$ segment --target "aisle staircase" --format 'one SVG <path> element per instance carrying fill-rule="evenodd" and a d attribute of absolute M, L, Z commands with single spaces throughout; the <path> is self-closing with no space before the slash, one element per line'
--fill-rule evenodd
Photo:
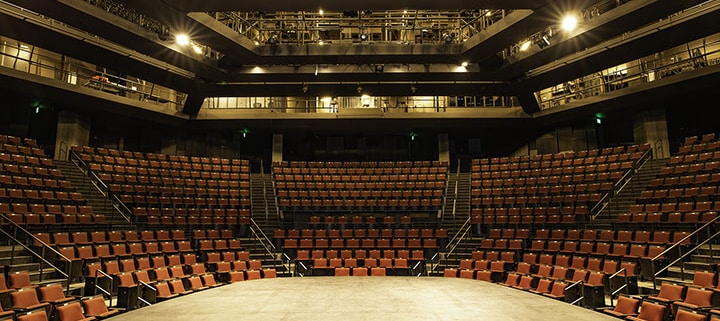
<path fill-rule="evenodd" d="M 112 202 L 96 187 L 86 174 L 79 169 L 72 161 L 54 160 L 54 164 L 71 183 L 76 190 L 81 193 L 87 204 L 91 206 L 95 214 L 100 214 L 104 215 L 106 220 L 114 228 L 121 229 L 132 228 L 127 219 L 114 207 Z"/>
<path fill-rule="evenodd" d="M 247 236 L 241 239 L 242 244 L 250 253 L 251 259 L 255 259 L 262 260 L 263 266 L 272 267 L 276 270 L 278 277 L 287 277 L 292 276 L 292 270 L 288 261 L 282 252 L 273 245 L 272 238 L 274 230 L 280 228 L 280 223 L 276 201 L 274 187 L 271 174 L 257 173 L 250 173 L 251 201 L 251 208 L 252 220 L 247 232 Z"/>

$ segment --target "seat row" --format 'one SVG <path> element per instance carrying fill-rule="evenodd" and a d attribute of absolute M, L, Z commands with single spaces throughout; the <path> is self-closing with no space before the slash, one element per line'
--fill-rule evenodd
<path fill-rule="evenodd" d="M 1 143 L 18 146 L 37 147 L 38 147 L 38 145 L 37 140 L 29 138 L 23 138 L 15 136 L 9 135 L 0 135 L 0 143 Z"/>
<path fill-rule="evenodd" d="M 543 185 L 561 182 L 566 183 L 572 182 L 576 183 L 585 182 L 602 182 L 610 180 L 623 175 L 626 171 L 634 168 L 634 163 L 630 161 L 625 162 L 611 163 L 595 165 L 578 165 L 571 167 L 551 167 L 531 169 L 517 169 L 493 171 L 471 171 L 471 180 L 484 182 L 501 180 L 492 184 L 484 184 L 485 187 L 494 186 L 513 186 L 536 185 Z"/>
<path fill-rule="evenodd" d="M 273 234 L 273 238 L 278 239 L 283 239 L 287 238 L 294 239 L 337 239 L 366 238 L 370 239 L 379 238 L 385 238 L 389 239 L 396 238 L 400 239 L 409 238 L 448 238 L 448 233 L 446 229 L 434 229 L 428 228 L 420 229 L 414 228 L 406 229 L 402 228 L 388 229 L 380 229 L 372 228 L 368 229 L 362 228 L 347 228 L 343 229 L 332 229 L 328 230 L 322 229 L 276 229 Z"/>
<path fill-rule="evenodd" d="M 314 239 L 298 239 L 284 238 L 282 247 L 285 249 L 325 249 L 329 248 L 334 249 L 388 249 L 392 248 L 399 249 L 412 249 L 429 248 L 434 249 L 438 247 L 438 242 L 436 238 L 426 238 L 422 239 L 416 238 L 395 238 L 391 239 L 375 238 L 364 238 L 360 239 L 356 238 L 346 239 L 322 239 L 318 238 Z"/>
<path fill-rule="evenodd" d="M 367 161 L 359 162 L 355 161 L 337 162 L 311 161 L 291 161 L 273 162 L 273 167 L 307 168 L 387 168 L 400 168 L 423 167 L 448 167 L 448 162 L 440 161 L 425 161 L 381 161 L 377 162 L 373 161 Z"/>
<path fill-rule="evenodd" d="M 661 203 L 665 202 L 670 203 L 699 203 L 707 201 L 711 201 L 720 200 L 720 191 L 718 191 L 718 186 L 713 185 L 709 186 L 680 188 L 674 188 L 668 189 L 662 188 L 646 190 L 642 191 L 637 203 Z"/>
<path fill-rule="evenodd" d="M 664 213 L 677 212 L 689 212 L 693 211 L 702 212 L 715 211 L 720 210 L 720 201 L 715 202 L 707 201 L 700 202 L 683 202 L 679 203 L 675 202 L 659 203 L 634 204 L 630 206 L 629 213 L 655 213 L 660 212 Z"/>
<path fill-rule="evenodd" d="M 651 213 L 626 213 L 618 214 L 616 225 L 629 224 L 655 224 L 663 226 L 664 225 L 689 224 L 703 224 L 711 221 L 717 217 L 717 212 L 713 211 L 706 212 L 693 212 Z"/>
<path fill-rule="evenodd" d="M 629 154 L 648 151 L 650 148 L 650 144 L 644 144 L 640 145 L 620 146 L 599 149 L 576 151 L 568 151 L 552 154 L 541 154 L 530 156 L 526 155 L 520 156 L 487 158 L 479 159 L 473 159 L 472 162 L 473 165 L 518 163 L 563 160 L 594 157 L 607 157 L 625 154 Z"/>
<path fill-rule="evenodd" d="M 380 258 L 392 259 L 399 258 L 414 261 L 421 261 L 425 260 L 424 251 L 419 249 L 386 249 L 382 250 L 378 249 L 369 250 L 359 249 L 343 249 L 339 250 L 335 249 L 316 249 L 312 250 L 298 250 L 295 259 L 297 261 L 309 261 L 317 259 L 336 259 L 347 260 L 352 259 L 361 261 L 367 259 L 382 259 Z"/>
<path fill-rule="evenodd" d="M 0 163 L 0 172 L 6 173 L 10 175 L 20 176 L 24 176 L 42 178 L 53 178 L 57 179 L 64 178 L 60 170 L 52 167 L 19 165 L 7 163 Z"/>
<path fill-rule="evenodd" d="M 74 191 L 72 184 L 68 181 L 64 179 L 42 178 L 24 176 L 0 175 L 0 185 L 8 189 L 16 188 L 17 189 L 23 188 L 24 189 L 30 188 L 38 190 L 69 191 Z"/>
<path fill-rule="evenodd" d="M 140 160 L 142 159 L 162 161 L 200 163 L 204 164 L 225 165 L 229 164 L 236 165 L 242 165 L 249 166 L 249 160 L 241 159 L 232 159 L 211 157 L 199 157 L 179 155 L 174 155 L 151 153 L 146 153 L 135 151 L 121 151 L 113 149 L 101 148 L 95 148 L 87 146 L 73 146 L 72 150 L 79 153 L 90 154 L 96 154 L 102 156 L 113 156 L 117 157 L 121 156 L 125 158 L 132 158 Z"/>
<path fill-rule="evenodd" d="M 51 159 L 45 158 L 44 154 L 41 156 L 28 156 L 19 154 L 0 152 L 0 163 L 7 164 L 13 164 L 19 166 L 34 166 L 43 167 L 49 169 L 54 167 L 53 163 Z"/>
<path fill-rule="evenodd" d="M 669 167 L 679 165 L 689 165 L 702 164 L 703 166 L 707 163 L 715 162 L 720 161 L 720 151 L 712 151 L 708 152 L 704 152 L 688 153 L 680 155 L 671 156 L 668 162 L 666 167 Z M 715 167 L 715 164 L 712 164 L 711 167 Z"/>

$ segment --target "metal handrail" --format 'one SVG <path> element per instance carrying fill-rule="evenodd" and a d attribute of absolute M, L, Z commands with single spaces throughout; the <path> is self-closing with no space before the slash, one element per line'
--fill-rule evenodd
<path fill-rule="evenodd" d="M 252 218 L 250 218 L 251 225 L 250 230 L 263 247 L 265 250 L 267 255 L 274 258 L 274 254 L 277 252 L 277 248 L 275 246 L 272 242 Z M 283 262 L 283 266 L 287 271 L 291 271 L 290 270 L 289 262 L 287 265 Z M 289 257 L 284 253 L 282 253 L 283 258 L 288 262 L 290 261 Z"/>
<path fill-rule="evenodd" d="M 98 289 L 109 297 L 109 305 L 112 306 L 112 297 L 113 277 L 103 271 L 99 269 L 98 269 L 96 270 L 95 271 L 95 277 L 97 280 L 99 274 L 100 274 L 105 278 L 109 279 L 111 281 L 110 284 L 110 289 L 106 290 L 103 288 L 96 282 L 94 289 L 93 295 L 96 295 Z"/>
<path fill-rule="evenodd" d="M 18 244 L 51 268 L 68 280 L 67 284 L 67 288 L 69 291 L 70 279 L 69 272 L 67 273 L 50 262 L 42 255 L 37 253 L 27 245 L 25 244 L 9 233 L 3 228 L 0 231 L 8 237 L 13 243 L 13 247 Z M 55 249 L 50 246 L 11 220 L 4 214 L 0 214 L 1 217 L 15 227 L 15 231 L 19 230 L 21 231 L 35 241 L 42 244 L 43 253 L 47 248 L 61 259 L 66 262 L 67 268 L 69 271 L 71 260 L 63 255 Z M 42 280 L 43 269 L 41 264 L 40 276 L 40 280 Z M 13 251 L 13 258 L 14 256 L 14 249 Z"/>
<path fill-rule="evenodd" d="M 458 237 L 459 236 L 461 231 L 468 225 L 471 223 L 471 217 L 468 217 L 461 227 L 460 227 L 456 233 L 448 242 L 448 244 L 452 244 Z"/>
<path fill-rule="evenodd" d="M 720 231 L 714 232 L 714 234 L 698 244 L 690 250 L 683 254 L 675 260 L 664 267 L 658 271 L 655 271 L 655 266 L 654 262 L 661 254 L 660 254 L 651 260 L 653 273 L 653 289 L 656 289 L 656 284 L 655 280 L 657 276 L 667 270 L 672 266 L 676 264 L 699 249 L 702 246 L 706 244 L 720 235 Z M 679 244 L 691 236 L 689 235 L 680 241 L 672 246 Z M 681 273 L 684 273 L 684 267 L 685 266 L 681 265 Z M 662 252 L 665 253 L 669 248 Z"/>
<path fill-rule="evenodd" d="M 141 280 L 138 280 L 140 286 L 145 288 L 149 288 L 152 291 L 156 293 L 157 293 L 157 289 L 154 287 Z M 152 304 L 140 296 L 138 296 L 137 299 L 141 302 L 147 305 L 147 306 L 151 306 Z"/>
<path fill-rule="evenodd" d="M 84 172 L 91 182 L 101 194 L 109 199 L 113 206 L 129 224 L 133 225 L 132 219 L 129 217 L 133 215 L 131 210 L 122 202 L 118 196 L 110 192 L 109 187 L 106 183 L 102 181 L 96 173 L 90 170 L 89 165 L 83 161 L 76 151 L 72 150 L 70 152 L 70 161 L 77 166 L 80 170 Z M 130 216 L 126 215 L 127 212 Z"/>
<path fill-rule="evenodd" d="M 640 158 L 633 164 L 633 168 L 627 170 L 621 178 L 613 185 L 613 189 L 607 193 L 598 201 L 594 207 L 590 209 L 590 213 L 596 213 L 590 217 L 593 220 L 597 218 L 608 206 L 610 202 L 605 201 L 615 195 L 619 194 L 624 188 L 631 180 L 634 175 L 635 171 L 644 165 L 648 162 L 652 155 L 652 149 L 648 149 L 648 150 L 644 152 Z"/>
<path fill-rule="evenodd" d="M 564 291 L 566 292 L 570 289 L 579 285 L 585 284 L 583 280 L 579 280 L 565 287 Z M 578 298 L 569 304 L 574 305 L 584 299 L 584 296 L 581 296 Z"/>
<path fill-rule="evenodd" d="M 681 245 L 691 237 L 698 233 L 702 230 L 713 224 L 720 219 L 720 216 L 716 216 L 716 217 L 706 223 L 680 240 L 676 242 L 672 245 L 651 259 L 653 262 L 664 256 L 666 254 L 671 250 Z M 656 272 L 663 272 L 667 267 L 664 269 Z"/>
<path fill-rule="evenodd" d="M 454 236 L 450 242 L 448 242 L 448 246 L 450 249 L 446 254 L 446 258 L 454 253 L 455 250 L 460 243 L 465 237 L 468 233 L 471 227 L 470 221 L 472 217 L 468 217 L 468 218 L 462 226 Z M 433 256 L 430 261 L 434 261 L 438 257 L 440 252 L 438 250 Z M 435 271 L 439 265 L 439 261 L 438 263 L 434 264 L 431 271 Z"/>
<path fill-rule="evenodd" d="M 610 296 L 610 305 L 614 307 L 613 301 L 613 297 L 620 291 L 624 289 L 626 290 L 626 294 L 630 295 L 629 294 L 629 289 L 627 286 L 627 270 L 624 268 L 622 268 L 610 276 L 608 278 L 609 284 L 612 284 L 611 280 L 616 277 L 622 273 L 625 280 L 625 283 L 617 289 L 613 291 L 612 292 Z"/>

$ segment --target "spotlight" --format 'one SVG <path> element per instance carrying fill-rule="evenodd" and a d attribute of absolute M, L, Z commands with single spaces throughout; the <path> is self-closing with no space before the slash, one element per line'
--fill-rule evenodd
<path fill-rule="evenodd" d="M 414 94 L 416 93 L 417 89 L 418 88 L 414 85 L 411 85 L 410 88 L 411 92 Z"/>
<path fill-rule="evenodd" d="M 306 84 L 303 84 L 302 87 L 302 91 L 303 93 L 307 93 L 309 88 L 310 87 Z"/>
<path fill-rule="evenodd" d="M 364 33 L 361 33 L 359 37 L 361 41 L 365 41 L 368 40 L 368 34 L 367 34 L 363 32 Z"/>
<path fill-rule="evenodd" d="M 375 66 L 375 71 L 376 73 L 380 73 L 384 72 L 384 65 L 380 64 L 376 65 Z"/>
<path fill-rule="evenodd" d="M 454 34 L 450 33 L 444 33 L 443 35 L 443 39 L 446 44 L 449 44 L 453 42 L 454 40 Z"/>
<path fill-rule="evenodd" d="M 356 91 L 358 94 L 362 94 L 363 90 L 363 87 L 360 85 L 358 85 L 356 89 Z"/>
<path fill-rule="evenodd" d="M 188 35 L 184 34 L 179 34 L 175 36 L 175 39 L 176 43 L 182 46 L 186 46 L 186 45 L 190 44 L 190 39 Z"/>
<path fill-rule="evenodd" d="M 324 10 L 321 9 L 318 11 L 319 15 L 324 15 Z"/>
<path fill-rule="evenodd" d="M 199 46 L 195 44 L 192 45 L 193 51 L 197 54 L 202 54 L 203 52 L 202 48 Z"/>
<path fill-rule="evenodd" d="M 562 21 L 561 25 L 563 29 L 567 31 L 571 31 L 575 29 L 577 25 L 578 22 L 576 17 L 572 15 L 567 15 Z"/>
<path fill-rule="evenodd" d="M 462 68 L 463 67 L 466 67 L 470 64 L 466 61 L 465 61 L 461 63 Z"/>
<path fill-rule="evenodd" d="M 525 42 L 521 45 L 519 49 L 520 51 L 524 51 L 528 50 L 531 44 L 531 41 L 527 41 Z"/>
<path fill-rule="evenodd" d="M 540 48 L 544 48 L 550 45 L 550 43 L 549 39 L 547 35 L 543 35 L 540 39 L 538 39 L 536 43 Z"/>
<path fill-rule="evenodd" d="M 269 45 L 277 45 L 279 41 L 276 35 L 272 35 L 267 41 Z"/>

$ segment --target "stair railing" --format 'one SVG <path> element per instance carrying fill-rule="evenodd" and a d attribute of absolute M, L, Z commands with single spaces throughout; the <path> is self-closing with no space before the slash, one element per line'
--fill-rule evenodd
<path fill-rule="evenodd" d="M 94 276 L 96 280 L 100 278 L 100 277 L 104 278 L 109 279 L 110 283 L 109 284 L 109 289 L 105 289 L 101 286 L 99 284 L 97 281 L 95 283 L 93 295 L 96 295 L 98 290 L 109 297 L 109 306 L 112 306 L 112 293 L 113 285 L 114 281 L 112 276 L 99 269 L 95 270 L 95 276 Z"/>
<path fill-rule="evenodd" d="M 584 282 L 583 280 L 579 280 L 565 287 L 564 291 L 566 296 L 568 291 L 569 290 L 577 286 L 580 286 L 584 284 Z M 577 299 L 570 303 L 572 305 L 574 305 L 578 303 L 584 299 L 584 296 L 580 295 Z M 580 292 L 579 289 L 578 292 Z"/>
<path fill-rule="evenodd" d="M 463 241 L 470 231 L 471 225 L 471 217 L 469 217 L 450 240 L 447 245 L 445 249 L 449 249 L 445 254 L 445 258 L 446 258 L 452 255 L 460 243 Z M 436 262 L 436 260 L 440 254 L 440 251 L 436 252 L 431 259 L 432 262 Z M 432 266 L 431 272 L 435 272 L 439 264 L 439 259 L 437 263 Z"/>
<path fill-rule="evenodd" d="M 3 225 L 8 224 L 13 227 L 14 234 L 10 234 L 5 228 L 0 229 L 0 230 L 12 243 L 12 248 L 10 261 L 10 265 L 13 264 L 15 256 L 15 248 L 16 244 L 19 245 L 27 251 L 33 256 L 40 260 L 40 272 L 39 277 L 41 282 L 43 280 L 44 270 L 46 265 L 67 280 L 66 285 L 66 290 L 69 291 L 70 279 L 70 266 L 71 260 L 63 255 L 55 249 L 16 223 L 11 220 L 4 214 L 0 214 L 0 217 L 5 221 Z M 67 271 L 64 271 L 53 264 L 46 259 L 46 251 L 49 251 L 53 254 L 60 260 L 64 261 Z M 24 235 L 26 239 L 32 240 L 33 243 L 41 245 L 41 253 L 38 253 L 17 238 L 18 231 Z"/>
<path fill-rule="evenodd" d="M 720 230 L 711 235 L 712 229 L 717 221 L 720 220 L 720 216 L 715 217 L 697 229 L 680 240 L 676 242 L 654 257 L 650 261 L 652 273 L 653 289 L 656 290 L 656 278 L 662 273 L 668 270 L 672 266 L 682 261 L 687 257 L 696 251 L 702 246 L 713 240 L 720 235 Z M 695 235 L 699 235 L 703 231 L 707 232 L 708 237 L 688 251 L 683 253 L 683 244 Z M 679 257 L 662 268 L 656 271 L 656 262 L 664 258 L 668 253 L 676 248 L 678 249 Z M 684 265 L 680 264 L 681 273 L 684 273 Z"/>
<path fill-rule="evenodd" d="M 278 251 L 276 247 L 269 238 L 262 230 L 252 217 L 249 222 L 251 223 L 250 230 L 253 235 L 259 242 L 263 247 L 267 255 L 273 259 L 273 260 L 277 258 L 275 256 Z M 290 259 L 285 252 L 281 253 L 282 257 L 282 266 L 287 270 L 285 271 L 290 271 L 290 264 L 289 266 Z"/>
<path fill-rule="evenodd" d="M 132 211 L 123 203 L 118 196 L 110 192 L 109 187 L 106 183 L 102 181 L 96 173 L 90 170 L 89 165 L 83 161 L 76 151 L 72 150 L 70 152 L 70 161 L 87 176 L 98 191 L 110 201 L 117 212 L 119 212 L 125 221 L 132 225 L 133 223 L 131 218 L 133 215 Z"/>
<path fill-rule="evenodd" d="M 615 183 L 610 191 L 602 196 L 602 197 L 590 210 L 591 220 L 594 220 L 607 209 L 612 197 L 618 195 L 632 179 L 635 173 L 652 158 L 652 150 L 648 148 L 642 155 L 633 165 L 633 167 L 627 170 L 619 180 Z"/>
<path fill-rule="evenodd" d="M 139 293 L 144 293 L 144 289 L 146 288 L 153 292 L 157 295 L 157 289 L 154 287 L 141 280 L 139 280 Z M 138 295 L 138 298 L 137 296 L 138 301 L 146 305 L 146 306 L 150 306 L 153 304 L 142 297 L 143 296 Z"/>
<path fill-rule="evenodd" d="M 610 293 L 610 306 L 614 306 L 613 301 L 613 299 L 620 291 L 625 290 L 626 294 L 630 295 L 629 290 L 629 288 L 627 284 L 627 270 L 624 268 L 622 268 L 607 278 L 610 285 L 612 285 L 612 280 L 616 277 L 620 276 L 621 272 L 625 281 L 622 286 L 619 287 Z"/>

